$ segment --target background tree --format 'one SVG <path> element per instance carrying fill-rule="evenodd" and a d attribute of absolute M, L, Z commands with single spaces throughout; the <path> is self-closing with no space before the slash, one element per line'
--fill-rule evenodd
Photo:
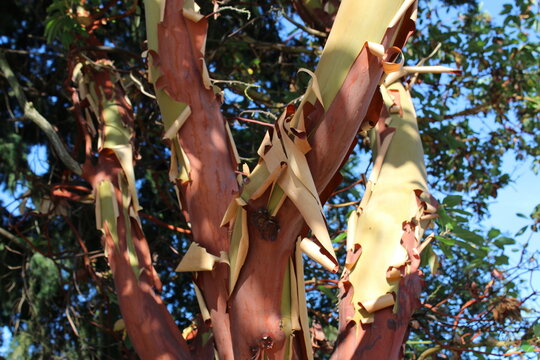
<path fill-rule="evenodd" d="M 520 262 L 509 267 L 506 249 L 515 242 L 492 228 L 489 232 L 472 225 L 484 216 L 488 201 L 512 179 L 501 167 L 501 153 L 512 147 L 520 157 L 538 163 L 538 84 L 534 80 L 538 70 L 534 4 L 520 1 L 506 6 L 501 25 L 487 17 L 474 3 L 460 4 L 448 3 L 449 9 L 421 1 L 417 36 L 405 51 L 412 59 L 425 57 L 441 42 L 441 48 L 432 61 L 449 64 L 456 62 L 464 71 L 464 77 L 421 76 L 423 83 L 414 87 L 432 188 L 446 194 L 466 191 L 462 201 L 456 196 L 447 197 L 439 225 L 440 237 L 433 250 L 444 257 L 439 275 L 428 279 L 424 305 L 411 324 L 411 340 L 405 349 L 411 358 L 427 352 L 481 359 L 485 353 L 534 351 L 537 318 L 531 306 L 535 293 L 520 293 L 520 272 L 534 271 L 537 265 L 525 247 Z M 55 185 L 66 183 L 67 173 L 54 150 L 40 150 L 51 144 L 13 96 L 13 87 L 3 80 L 2 163 L 1 180 L 5 191 L 14 193 L 16 207 L 5 200 L 2 209 L 2 317 L 15 336 L 11 345 L 11 357 L 117 358 L 135 356 L 120 322 L 116 295 L 94 223 L 93 206 L 85 202 L 86 192 L 70 191 L 81 196 L 77 201 L 58 198 Z M 292 15 L 289 3 L 260 3 L 256 6 L 232 3 L 225 4 L 252 12 L 249 20 L 245 13 L 224 9 L 215 20 L 210 20 L 206 54 L 212 78 L 223 80 L 218 85 L 226 89 L 223 110 L 231 122 L 241 158 L 253 159 L 266 127 L 242 121 L 243 117 L 269 123 L 282 112 L 283 105 L 301 95 L 310 78 L 295 71 L 301 67 L 313 69 L 324 40 L 324 27 L 313 32 Z M 138 9 L 131 16 L 117 17 L 95 30 L 104 45 L 96 45 L 112 59 L 134 107 L 137 138 L 141 158 L 136 169 L 144 230 L 151 235 L 150 246 L 164 287 L 162 295 L 181 329 L 187 328 L 198 312 L 186 275 L 172 272 L 189 244 L 186 224 L 177 217 L 176 195 L 169 184 L 165 145 L 154 140 L 162 135 L 162 127 L 155 125 L 160 113 L 147 94 L 153 92 L 143 76 L 145 69 L 139 55 L 145 37 L 138 23 L 142 13 Z M 69 3 L 36 2 L 30 7 L 24 2 L 9 2 L 1 6 L 17 5 L 1 12 L 4 53 L 26 95 L 43 117 L 49 121 L 73 156 L 82 162 L 83 149 L 65 84 L 69 48 L 83 36 Z M 320 332 L 313 338 L 322 353 L 332 344 L 336 325 L 334 279 L 312 262 L 307 268 L 309 316 L 320 323 L 328 339 L 321 339 Z M 359 181 L 358 165 L 365 162 L 367 139 L 359 136 L 360 145 L 342 172 L 344 188 Z M 330 230 L 338 249 L 343 246 L 347 207 L 327 207 Z M 360 184 L 329 199 L 335 205 L 358 200 L 364 189 Z M 107 19 L 126 12 L 127 8 L 88 2 L 88 9 L 98 6 Z M 48 158 L 41 172 L 28 165 L 26 158 L 32 151 Z M 491 132 L 474 123 L 484 118 Z M 535 229 L 539 214 L 532 213 L 531 226 Z M 79 178 L 69 185 L 89 186 Z M 95 47 L 81 51 L 91 58 Z M 49 45 L 43 36 L 48 23 Z M 208 14 L 214 10 L 208 5 L 201 10 Z M 49 20 L 43 15 L 49 6 Z M 289 25 L 289 19 L 302 26 Z"/>

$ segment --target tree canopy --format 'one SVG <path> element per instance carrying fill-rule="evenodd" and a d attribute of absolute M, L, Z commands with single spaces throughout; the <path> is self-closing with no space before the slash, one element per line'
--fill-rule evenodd
<path fill-rule="evenodd" d="M 137 357 L 122 321 L 112 276 L 95 223 L 94 198 L 76 166 L 85 161 L 83 131 L 75 116 L 71 90 L 73 79 L 68 75 L 70 60 L 76 54 L 92 63 L 96 53 L 105 53 L 111 62 L 100 66 L 110 68 L 120 80 L 134 110 L 135 146 L 138 156 L 135 174 L 142 226 L 149 243 L 153 263 L 163 284 L 161 296 L 187 339 L 195 326 L 202 327 L 190 275 L 174 271 L 190 244 L 191 233 L 187 218 L 180 218 L 177 195 L 169 179 L 169 146 L 164 142 L 160 111 L 148 78 L 147 59 L 140 54 L 147 49 L 143 5 L 137 2 L 119 2 L 52 0 L 11 0 L 0 3 L 0 90 L 2 97 L 0 128 L 0 318 L 10 337 L 5 356 L 15 359 L 112 359 Z M 515 179 L 503 163 L 503 155 L 508 152 L 537 172 L 540 162 L 540 125 L 538 4 L 527 0 L 507 1 L 499 14 L 488 14 L 476 0 L 420 0 L 417 29 L 404 50 L 406 64 L 448 65 L 461 69 L 461 75 L 419 74 L 412 92 L 424 149 L 430 187 L 441 204 L 429 250 L 422 253 L 422 270 L 426 275 L 421 307 L 413 316 L 404 355 L 408 359 L 486 359 L 492 356 L 536 356 L 540 348 L 539 293 L 531 279 L 538 278 L 538 235 L 540 204 L 534 209 L 522 209 L 530 224 L 514 234 L 481 225 L 489 215 L 489 203 Z M 252 168 L 258 160 L 257 151 L 269 124 L 273 124 L 289 103 L 298 103 L 311 78 L 298 69 L 315 69 L 340 1 L 262 1 L 254 2 L 201 2 L 201 14 L 210 14 L 205 57 L 213 84 L 223 89 L 222 112 L 231 128 L 240 158 Z M 348 216 L 362 197 L 372 164 L 370 134 L 361 131 L 357 136 L 358 143 L 341 172 L 343 180 L 324 208 L 332 243 L 340 259 L 344 259 Z M 312 341 L 318 359 L 328 358 L 337 335 L 337 276 L 309 259 L 304 268 Z M 90 45 L 84 26 L 86 13 L 100 14 L 101 22 L 92 35 L 100 41 Z M 64 152 L 77 161 L 72 167 L 60 158 Z M 533 193 L 536 189 L 521 189 Z"/>

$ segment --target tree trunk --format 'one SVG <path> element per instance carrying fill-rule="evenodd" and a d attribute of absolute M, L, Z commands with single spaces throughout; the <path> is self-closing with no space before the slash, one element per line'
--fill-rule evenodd
<path fill-rule="evenodd" d="M 86 158 L 82 175 L 92 186 L 96 202 L 96 216 L 97 226 L 103 233 L 103 244 L 112 272 L 124 324 L 130 338 L 139 356 L 144 359 L 187 359 L 191 357 L 186 343 L 159 295 L 161 283 L 151 261 L 151 254 L 140 224 L 133 166 L 135 157 L 133 122 L 133 110 L 113 69 L 111 62 L 98 52 L 93 63 L 78 57 L 72 52 L 69 63 L 71 78 L 78 88 L 70 87 L 75 113 L 86 142 Z M 98 156 L 96 161 L 91 150 L 97 142 Z M 90 35 L 89 42 L 96 41 Z"/>
<path fill-rule="evenodd" d="M 196 246 L 192 245 L 179 267 L 183 271 L 193 271 L 195 282 L 202 294 L 199 298 L 203 313 L 208 313 L 220 359 L 312 357 L 305 301 L 298 296 L 303 294 L 303 274 L 301 270 L 299 236 L 309 234 L 306 222 L 316 237 L 315 243 L 328 267 L 335 270 L 337 264 L 325 229 L 320 228 L 320 194 L 338 185 L 334 179 L 349 152 L 363 123 L 383 72 L 385 49 L 403 45 L 414 26 L 411 16 L 414 10 L 414 2 L 390 1 L 381 5 L 383 17 L 344 11 L 336 18 L 337 34 L 331 34 L 325 51 L 302 104 L 296 109 L 289 107 L 261 147 L 259 165 L 250 173 L 248 186 L 237 182 L 234 143 L 229 142 L 225 123 L 219 111 L 219 90 L 212 85 L 203 61 L 207 22 L 189 1 L 175 0 L 164 1 L 148 0 L 146 4 L 149 53 L 152 79 L 163 116 L 166 133 L 172 144 L 173 161 L 171 171 L 183 208 L 189 217 Z M 368 31 L 350 45 L 347 38 L 355 27 Z M 383 52 L 373 56 L 366 41 L 373 41 L 382 43 Z M 301 206 L 303 199 L 315 205 L 312 213 Z M 358 4 L 346 0 L 342 6 L 358 11 Z M 381 102 L 378 97 L 370 111 L 378 113 Z M 362 25 L 347 23 L 363 15 Z M 213 266 L 204 269 L 205 261 L 211 261 Z M 367 9 L 378 9 L 371 4 Z"/>

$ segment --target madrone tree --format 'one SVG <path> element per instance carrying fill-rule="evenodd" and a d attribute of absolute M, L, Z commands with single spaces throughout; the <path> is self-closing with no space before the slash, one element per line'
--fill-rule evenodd
<path fill-rule="evenodd" d="M 280 106 L 280 115 L 270 122 L 253 121 L 238 114 L 232 119 L 255 123 L 265 130 L 257 144 L 242 137 L 237 126 L 222 114 L 223 91 L 218 67 L 209 72 L 206 62 L 215 55 L 205 53 L 209 20 L 218 19 L 223 11 L 247 11 L 217 1 L 207 13 L 191 0 L 147 0 L 144 4 L 147 43 L 143 54 L 148 68 L 146 79 L 129 70 L 118 71 L 98 33 L 108 24 L 137 14 L 137 3 L 123 15 L 107 16 L 112 3 L 102 6 L 83 2 L 68 6 L 57 1 L 48 10 L 62 16 L 49 22 L 44 32 L 50 37 L 60 36 L 68 48 L 63 90 L 69 97 L 78 133 L 71 152 L 27 97 L 5 58 L 0 58 L 3 71 L 24 115 L 43 129 L 66 170 L 40 201 L 44 216 L 60 215 L 83 248 L 83 266 L 97 284 L 101 283 L 81 234 L 68 215 L 66 201 L 88 204 L 95 215 L 95 226 L 100 232 L 122 319 L 114 321 L 113 331 L 127 334 L 135 351 L 142 359 L 313 359 L 313 349 L 326 341 L 314 321 L 309 322 L 303 259 L 304 253 L 329 274 L 342 274 L 334 282 L 339 289 L 339 333 L 331 356 L 335 359 L 396 359 L 403 356 L 413 314 L 420 304 L 422 260 L 436 270 L 438 260 L 430 245 L 436 237 L 429 225 L 441 214 L 438 202 L 431 196 L 411 90 L 423 73 L 460 73 L 444 66 L 424 66 L 425 58 L 416 66 L 404 66 L 403 48 L 415 29 L 418 2 L 409 0 L 323 2 L 316 12 L 307 2 L 293 1 L 311 35 L 328 37 L 315 69 L 294 69 L 308 78 L 300 97 Z M 168 160 L 168 179 L 173 183 L 177 222 L 185 221 L 185 228 L 172 227 L 141 208 L 135 166 L 143 147 L 136 142 L 136 100 L 129 99 L 122 75 L 129 75 L 131 86 L 156 99 L 161 115 L 160 130 L 144 138 L 147 144 L 163 141 Z M 198 305 L 194 323 L 180 330 L 161 296 L 166 294 L 145 236 L 141 217 L 192 237 L 175 271 L 191 275 Z M 322 209 L 343 179 L 342 170 L 359 139 L 371 142 L 373 164 L 362 198 L 355 199 L 342 240 L 345 255 L 338 257 Z M 230 81 L 248 95 L 270 104 L 275 100 L 241 82 Z M 255 148 L 253 159 L 240 155 L 246 143 Z M 72 309 L 65 312 L 74 332 L 78 332 Z M 511 299 L 505 311 L 519 311 Z M 485 286 L 486 297 L 494 283 Z M 451 222 L 443 209 L 444 221 Z M 101 294 L 108 291 L 98 285 Z M 49 255 L 35 248 L 45 258 Z"/>

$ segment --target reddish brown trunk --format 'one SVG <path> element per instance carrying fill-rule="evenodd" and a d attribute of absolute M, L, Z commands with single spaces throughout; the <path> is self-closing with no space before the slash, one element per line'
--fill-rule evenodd
<path fill-rule="evenodd" d="M 418 268 L 421 260 L 413 254 L 417 242 L 414 234 L 414 230 L 410 225 L 406 225 L 406 230 L 402 238 L 402 244 L 410 255 L 412 260 L 410 273 L 401 279 L 399 285 L 397 314 L 389 307 L 375 312 L 373 323 L 365 324 L 357 324 L 348 320 L 351 316 L 353 292 L 343 287 L 347 283 L 341 280 L 340 285 L 342 297 L 340 301 L 340 333 L 332 359 L 336 360 L 347 359 L 372 359 L 376 358 L 393 360 L 402 358 L 404 343 L 407 337 L 410 318 L 420 304 L 419 299 L 422 288 L 422 282 Z"/>
<path fill-rule="evenodd" d="M 265 352 L 269 359 L 281 359 L 283 355 L 284 334 L 280 328 L 280 312 L 281 294 L 285 269 L 294 249 L 294 244 L 305 223 L 291 201 L 287 200 L 276 216 L 281 228 L 276 242 L 265 241 L 250 225 L 250 246 L 248 255 L 237 284 L 237 289 L 231 300 L 231 328 L 235 335 L 233 341 L 236 358 L 243 359 L 253 355 L 252 349 L 257 348 L 263 342 L 263 338 L 270 336 L 273 341 L 273 347 Z M 367 114 L 368 108 L 375 92 L 382 74 L 382 70 L 379 59 L 371 55 L 365 47 L 352 67 L 341 89 L 325 115 L 319 102 L 306 119 L 312 150 L 306 154 L 318 192 L 322 193 L 339 170 Z M 404 25 L 401 29 L 393 28 L 388 31 L 382 43 L 386 47 L 404 44 L 405 38 L 402 33 L 409 34 L 411 28 Z M 267 195 L 249 203 L 249 209 L 253 211 L 267 204 Z M 400 32 L 395 43 L 390 43 L 396 31 Z M 378 102 L 380 107 L 372 110 L 378 112 L 382 103 Z M 384 358 L 377 356 L 370 359 Z"/>
<path fill-rule="evenodd" d="M 332 360 L 353 359 L 386 359 L 390 360 L 402 358 L 404 340 L 407 334 L 410 318 L 419 304 L 419 296 L 422 288 L 420 277 L 416 273 L 405 276 L 400 282 L 399 287 L 398 312 L 394 314 L 391 307 L 375 312 L 374 323 L 357 325 L 353 322 L 347 322 L 344 316 L 349 310 L 353 292 L 348 292 L 347 296 L 340 299 L 340 333 L 336 345 L 336 350 L 332 356 Z"/>
<path fill-rule="evenodd" d="M 418 268 L 420 264 L 419 257 L 411 256 L 411 273 L 401 279 L 399 285 L 397 314 L 393 312 L 393 308 L 389 307 L 375 312 L 373 322 L 368 324 L 358 324 L 349 320 L 355 312 L 352 306 L 353 291 L 348 285 L 345 277 L 340 282 L 340 291 L 341 295 L 339 308 L 340 316 L 340 333 L 336 343 L 336 350 L 333 354 L 331 359 L 335 360 L 350 359 L 385 359 L 392 360 L 402 359 L 404 343 L 408 334 L 409 320 L 420 304 L 419 298 L 422 288 L 422 282 Z M 413 230 L 409 225 L 402 238 L 402 243 L 409 254 L 413 255 L 413 250 L 416 246 L 416 241 Z"/>
<path fill-rule="evenodd" d="M 281 295 L 285 270 L 293 251 L 295 242 L 304 225 L 304 221 L 291 201 L 287 200 L 276 216 L 281 227 L 277 240 L 273 242 L 266 241 L 250 225 L 250 246 L 248 255 L 237 284 L 238 289 L 231 299 L 231 328 L 235 334 L 243 334 L 233 339 L 236 357 L 242 359 L 251 357 L 251 348 L 259 345 L 264 337 L 270 336 L 275 344 L 266 353 L 270 359 L 280 359 L 283 355 L 284 334 L 280 328 L 280 313 Z M 364 78 L 379 79 L 382 72 L 377 58 L 369 55 L 365 49 L 355 63 L 335 101 L 325 115 L 320 107 L 316 108 L 308 117 L 309 124 L 321 124 L 313 135 L 311 143 L 313 148 L 306 156 L 310 165 L 315 183 L 319 192 L 324 190 L 338 170 L 354 139 L 366 114 L 369 103 L 377 87 L 378 81 L 357 81 Z M 254 210 L 266 205 L 268 197 L 264 196 L 255 202 L 250 203 L 250 209 Z"/>
<path fill-rule="evenodd" d="M 122 215 L 117 218 L 118 245 L 114 244 L 110 231 L 106 231 L 103 238 L 113 276 L 122 315 L 128 335 L 139 356 L 143 359 L 191 359 L 187 345 L 175 323 L 157 292 L 161 290 L 161 284 L 151 261 L 151 256 L 149 248 L 139 223 L 129 216 L 130 223 L 126 224 Z M 118 175 L 124 176 L 124 171 L 114 152 L 106 148 L 100 150 L 97 163 L 93 166 L 90 141 L 98 141 L 90 137 L 87 123 L 82 111 L 89 104 L 80 102 L 79 96 L 75 89 L 71 89 L 77 118 L 85 135 L 87 159 L 83 168 L 83 176 L 96 191 L 100 182 L 105 180 L 113 183 L 115 198 L 121 208 L 123 204 Z M 111 70 L 104 67 L 91 69 L 92 65 L 86 65 L 85 71 L 91 74 L 91 80 L 99 94 L 114 102 L 118 108 L 123 122 L 127 128 L 133 130 L 133 112 L 120 85 L 112 80 Z M 129 226 L 139 265 L 142 270 L 138 280 L 128 259 L 127 230 Z M 71 60 L 70 68 L 73 69 L 78 59 L 74 56 Z M 101 127 L 104 123 L 99 114 L 95 114 Z"/>
<path fill-rule="evenodd" d="M 170 0 L 166 2 L 164 21 L 159 26 L 159 50 L 154 61 L 164 75 L 155 82 L 157 87 L 164 90 L 176 101 L 189 104 L 192 114 L 179 131 L 180 143 L 191 161 L 190 182 L 177 184 L 181 190 L 183 207 L 189 213 L 194 240 L 216 256 L 229 248 L 228 230 L 219 226 L 227 206 L 238 190 L 223 118 L 213 91 L 205 88 L 202 79 L 200 45 L 207 27 L 204 21 L 195 23 L 182 16 L 183 0 Z M 295 242 L 305 223 L 292 202 L 286 200 L 276 217 L 281 228 L 275 241 L 265 240 L 253 222 L 249 222 L 249 251 L 233 294 L 229 297 L 227 265 L 219 264 L 211 271 L 198 273 L 196 281 L 203 293 L 206 304 L 210 311 L 216 345 L 221 359 L 249 359 L 263 352 L 270 359 L 281 359 L 284 355 L 285 334 L 281 328 L 281 301 L 284 273 L 295 246 Z M 372 57 L 365 47 L 352 67 L 336 99 L 325 114 L 318 102 L 306 119 L 312 150 L 307 157 L 319 193 L 326 189 L 347 155 L 365 116 L 382 74 L 380 59 Z M 254 212 L 267 205 L 268 193 L 247 205 L 248 219 L 253 219 Z M 391 40 L 398 28 L 388 30 L 383 42 L 386 48 L 394 45 Z M 404 36 L 400 33 L 408 34 L 409 29 L 402 26 L 397 43 L 402 44 Z"/>
<path fill-rule="evenodd" d="M 172 317 L 157 292 L 161 286 L 155 282 L 156 278 L 150 272 L 154 272 L 151 262 L 151 255 L 145 238 L 137 222 L 132 220 L 130 224 L 125 224 L 122 217 L 119 217 L 118 232 L 120 241 L 118 250 L 109 233 L 104 236 L 105 244 L 108 254 L 109 263 L 113 274 L 115 286 L 123 319 L 125 323 L 127 332 L 132 343 L 141 359 L 192 359 L 188 347 Z M 141 262 L 141 266 L 145 269 L 138 280 L 135 276 L 127 255 L 126 234 L 126 226 L 131 226 L 131 235 L 136 247 L 137 255 Z M 115 169 L 107 174 L 118 172 L 120 166 L 115 160 L 101 158 L 100 163 L 109 161 L 114 162 Z M 116 183 L 115 187 L 117 198 L 121 204 L 121 194 Z"/>
<path fill-rule="evenodd" d="M 206 33 L 206 20 L 195 23 L 183 17 L 183 0 L 168 0 L 166 4 L 164 19 L 159 26 L 159 68 L 164 75 L 156 81 L 156 86 L 165 90 L 174 100 L 188 104 L 191 108 L 192 114 L 179 131 L 180 144 L 187 154 L 190 162 L 190 181 L 184 184 L 178 181 L 177 186 L 181 190 L 182 206 L 189 215 L 194 240 L 212 254 L 219 256 L 221 251 L 228 251 L 229 243 L 228 228 L 219 226 L 227 207 L 238 187 L 224 120 L 220 110 L 220 105 L 213 91 L 205 88 L 202 79 L 201 49 Z M 215 267 L 213 271 L 199 273 L 196 282 L 203 292 L 206 305 L 210 312 L 215 343 L 221 359 L 233 359 L 231 333 L 227 308 L 229 272 L 226 265 L 220 264 Z"/>

